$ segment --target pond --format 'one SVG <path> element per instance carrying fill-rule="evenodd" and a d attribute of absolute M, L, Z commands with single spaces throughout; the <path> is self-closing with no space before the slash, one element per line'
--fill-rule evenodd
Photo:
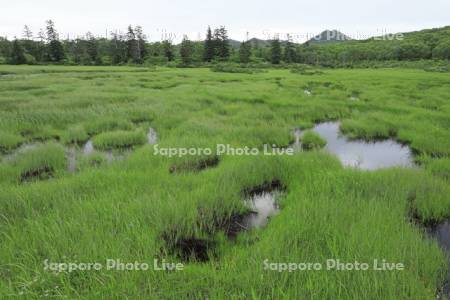
<path fill-rule="evenodd" d="M 344 166 L 355 167 L 367 170 L 374 170 L 382 168 L 397 167 L 414 167 L 412 151 L 408 147 L 391 140 L 368 142 L 357 140 L 351 140 L 347 138 L 340 133 L 338 122 L 327 122 L 316 125 L 312 130 L 318 134 L 327 141 L 327 145 L 325 146 L 325 150 L 337 156 Z"/>

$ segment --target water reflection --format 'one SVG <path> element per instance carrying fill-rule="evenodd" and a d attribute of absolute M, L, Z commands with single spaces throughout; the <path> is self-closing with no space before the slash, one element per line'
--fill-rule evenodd
<path fill-rule="evenodd" d="M 248 229 L 253 228 L 261 228 L 266 226 L 269 220 L 269 218 L 275 216 L 279 211 L 279 207 L 276 201 L 277 197 L 281 194 L 277 190 L 272 192 L 261 192 L 263 193 L 253 195 L 252 198 L 246 200 L 246 202 L 252 211 L 252 212 L 245 217 L 243 221 L 243 226 Z"/>
<path fill-rule="evenodd" d="M 414 166 L 412 153 L 409 147 L 400 144 L 392 140 L 369 142 L 350 140 L 339 133 L 339 122 L 327 122 L 316 125 L 312 130 L 316 132 L 327 141 L 326 150 L 331 153 L 336 155 L 340 159 L 344 166 L 357 167 L 361 169 L 372 170 L 391 167 L 410 167 Z"/>

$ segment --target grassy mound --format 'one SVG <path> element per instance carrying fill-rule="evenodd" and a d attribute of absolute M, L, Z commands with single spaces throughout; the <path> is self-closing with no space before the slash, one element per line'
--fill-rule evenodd
<path fill-rule="evenodd" d="M 327 143 L 320 135 L 312 131 L 308 131 L 306 132 L 305 132 L 301 140 L 302 144 L 302 148 L 305 150 L 317 150 L 323 148 Z"/>
<path fill-rule="evenodd" d="M 20 136 L 15 134 L 4 132 L 0 132 L 0 153 L 2 152 L 4 153 L 9 152 L 19 147 L 24 141 L 24 139 Z"/>
<path fill-rule="evenodd" d="M 14 167 L 18 172 L 18 178 L 21 182 L 28 181 L 32 181 L 38 179 L 47 179 L 55 176 L 57 172 L 66 169 L 67 165 L 64 148 L 58 144 L 52 143 L 48 143 L 46 144 L 41 144 L 18 155 L 13 162 Z"/>
<path fill-rule="evenodd" d="M 114 131 L 102 133 L 98 135 L 93 138 L 93 142 L 95 147 L 101 150 L 113 149 L 128 148 L 139 145 L 142 145 L 146 143 L 146 136 L 144 132 L 139 130 L 135 131 L 127 131 L 117 130 L 119 131 Z"/>
<path fill-rule="evenodd" d="M 115 118 L 100 118 L 102 119 L 98 119 L 91 121 L 87 122 L 85 125 L 86 130 L 89 135 L 92 135 L 97 134 L 102 132 L 118 130 L 129 130 L 133 127 L 131 123 L 126 120 L 119 119 Z"/>
<path fill-rule="evenodd" d="M 89 136 L 83 126 L 78 125 L 76 126 L 69 127 L 63 136 L 63 139 L 64 143 L 69 144 L 81 144 L 85 142 L 89 139 Z"/>

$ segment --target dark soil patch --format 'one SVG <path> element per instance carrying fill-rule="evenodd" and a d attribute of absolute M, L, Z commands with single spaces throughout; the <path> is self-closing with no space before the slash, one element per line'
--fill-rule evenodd
<path fill-rule="evenodd" d="M 286 188 L 281 182 L 279 179 L 274 179 L 271 181 L 267 181 L 260 185 L 254 187 L 248 188 L 243 189 L 243 194 L 245 197 L 249 197 L 253 196 L 257 194 L 265 193 L 269 193 L 275 191 L 275 190 L 284 191 L 286 190 Z"/>
<path fill-rule="evenodd" d="M 243 231 L 246 231 L 250 229 L 247 219 L 252 215 L 256 215 L 258 213 L 257 212 L 249 210 L 248 212 L 240 214 L 235 214 L 233 215 L 228 219 L 223 222 L 220 227 L 223 229 L 228 238 L 233 239 L 235 239 L 238 234 Z"/>
<path fill-rule="evenodd" d="M 47 166 L 43 166 L 36 169 L 26 171 L 21 174 L 20 179 L 21 182 L 25 182 L 35 180 L 43 180 L 47 179 L 52 178 L 54 174 L 54 169 L 51 167 Z"/>
<path fill-rule="evenodd" d="M 173 235 L 167 234 L 163 234 L 163 240 L 165 241 L 167 249 L 170 254 L 180 258 L 184 261 L 190 261 L 205 262 L 210 259 L 209 252 L 210 254 L 212 250 L 216 244 L 211 240 L 198 238 L 194 237 L 174 238 Z"/>

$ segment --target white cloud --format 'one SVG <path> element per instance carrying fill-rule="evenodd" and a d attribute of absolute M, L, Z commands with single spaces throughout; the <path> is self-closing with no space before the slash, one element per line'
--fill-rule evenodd
<path fill-rule="evenodd" d="M 431 0 L 427 1 L 417 0 L 384 0 L 368 1 L 344 0 L 340 1 L 324 0 L 306 1 L 284 0 L 265 2 L 252 0 L 205 1 L 195 0 L 186 1 L 178 0 L 154 0 L 150 1 L 140 0 L 118 1 L 94 0 L 63 1 L 59 0 L 15 0 L 1 4 L 2 17 L 0 21 L 0 35 L 9 37 L 21 36 L 24 24 L 28 24 L 36 34 L 40 28 L 45 27 L 44 21 L 50 18 L 54 21 L 62 37 L 80 35 L 90 31 L 97 35 L 105 35 L 106 31 L 125 30 L 128 24 L 141 25 L 152 40 L 160 40 L 163 32 L 174 34 L 180 39 L 184 33 L 195 39 L 204 34 L 207 25 L 215 26 L 224 25 L 228 28 L 231 38 L 244 39 L 247 31 L 252 36 L 264 37 L 268 33 L 292 33 L 305 36 L 315 34 L 325 29 L 338 29 L 349 35 L 373 35 L 383 31 L 392 32 L 408 31 L 450 25 L 450 0 Z"/>

